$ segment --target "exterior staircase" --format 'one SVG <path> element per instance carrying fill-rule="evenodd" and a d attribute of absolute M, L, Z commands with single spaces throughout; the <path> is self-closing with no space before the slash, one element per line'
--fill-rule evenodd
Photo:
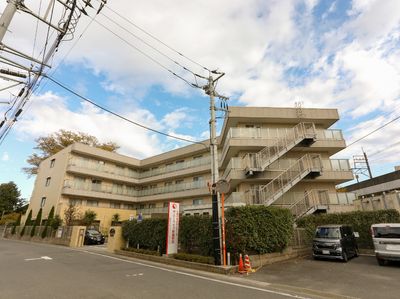
<path fill-rule="evenodd" d="M 287 131 L 285 135 L 277 139 L 276 143 L 271 146 L 267 146 L 260 151 L 256 153 L 247 153 L 243 158 L 242 162 L 242 166 L 246 173 L 246 176 L 250 176 L 258 172 L 262 172 L 272 163 L 289 151 L 294 147 L 301 143 L 309 145 L 316 141 L 316 132 L 314 123 L 300 123 L 295 126 L 291 128 Z"/>
<path fill-rule="evenodd" d="M 326 212 L 329 204 L 329 200 L 327 192 L 318 192 L 315 190 L 305 191 L 304 197 L 299 200 L 291 205 L 289 209 L 292 213 L 296 220 L 297 219 L 303 216 L 312 214 L 316 212 Z"/>
<path fill-rule="evenodd" d="M 287 169 L 267 184 L 254 189 L 250 189 L 245 193 L 245 197 L 247 204 L 262 204 L 268 206 L 275 202 L 280 197 L 300 181 L 307 176 L 317 176 L 321 174 L 322 170 L 321 155 L 311 154 L 306 154 L 299 159 Z"/>

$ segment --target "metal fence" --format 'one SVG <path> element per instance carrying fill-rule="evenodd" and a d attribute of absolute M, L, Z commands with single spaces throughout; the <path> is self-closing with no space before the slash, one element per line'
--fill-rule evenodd
<path fill-rule="evenodd" d="M 295 228 L 293 232 L 293 235 L 291 240 L 289 244 L 289 246 L 294 247 L 300 247 L 311 246 L 311 242 L 306 233 L 306 230 L 303 228 Z"/>

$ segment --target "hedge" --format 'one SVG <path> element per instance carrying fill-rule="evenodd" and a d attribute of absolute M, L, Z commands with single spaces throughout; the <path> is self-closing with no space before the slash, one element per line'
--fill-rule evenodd
<path fill-rule="evenodd" d="M 179 237 L 180 249 L 185 252 L 191 254 L 198 254 L 204 256 L 213 256 L 212 227 L 212 221 L 211 217 L 207 216 L 183 216 L 180 220 Z"/>
<path fill-rule="evenodd" d="M 312 239 L 315 232 L 316 227 L 320 225 L 335 224 L 347 224 L 352 226 L 355 232 L 359 232 L 359 237 L 357 241 L 359 248 L 368 249 L 373 248 L 373 244 L 370 229 L 371 225 L 377 223 L 396 223 L 400 222 L 400 213 L 396 210 L 380 210 L 378 211 L 359 211 L 344 213 L 321 214 L 317 215 L 311 215 L 300 218 L 297 222 L 297 226 L 305 228 L 309 239 Z"/>
<path fill-rule="evenodd" d="M 227 250 L 234 253 L 259 254 L 269 253 L 282 251 L 289 243 L 293 234 L 293 217 L 288 209 L 284 209 L 275 207 L 257 206 L 246 206 L 244 207 L 236 207 L 228 209 L 226 213 L 226 232 Z"/>
<path fill-rule="evenodd" d="M 165 252 L 166 242 L 167 219 L 150 218 L 152 219 L 145 219 L 140 222 L 135 221 L 137 220 L 128 221 L 124 222 L 122 228 L 123 237 L 129 241 L 129 247 L 134 247 L 135 249 L 139 243 L 139 248 L 157 251 L 159 245 L 161 252 Z"/>
<path fill-rule="evenodd" d="M 214 265 L 214 258 L 209 256 L 205 256 L 192 254 L 184 253 L 178 253 L 173 255 L 174 259 L 182 260 L 187 261 L 199 263 L 208 264 Z"/>
<path fill-rule="evenodd" d="M 289 210 L 274 207 L 256 206 L 247 206 L 228 209 L 226 213 L 226 236 L 227 250 L 233 253 L 262 254 L 282 251 L 289 243 L 293 234 L 293 218 Z M 180 246 L 180 251 L 191 254 L 195 253 L 204 256 L 213 256 L 212 221 L 210 216 L 183 216 L 180 220 L 179 238 Z M 138 243 L 140 248 L 150 250 L 157 250 L 159 245 L 161 252 L 165 252 L 166 235 L 167 225 L 167 219 L 153 219 L 146 219 L 138 223 L 136 220 L 124 222 L 122 228 L 124 238 L 129 241 L 129 246 L 136 248 Z"/>

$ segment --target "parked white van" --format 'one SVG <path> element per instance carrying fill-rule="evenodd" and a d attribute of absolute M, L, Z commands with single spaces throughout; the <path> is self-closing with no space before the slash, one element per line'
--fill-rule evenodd
<path fill-rule="evenodd" d="M 371 227 L 371 232 L 375 250 L 375 254 L 379 265 L 383 266 L 387 260 L 400 261 L 400 223 L 383 223 L 381 224 L 373 224 Z"/>

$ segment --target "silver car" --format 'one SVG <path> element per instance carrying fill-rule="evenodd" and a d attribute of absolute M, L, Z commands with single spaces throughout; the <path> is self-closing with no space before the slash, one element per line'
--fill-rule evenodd
<path fill-rule="evenodd" d="M 371 232 L 375 250 L 375 254 L 379 265 L 384 266 L 387 260 L 396 261 L 400 261 L 400 223 L 384 223 L 380 224 L 373 224 L 371 227 Z"/>

